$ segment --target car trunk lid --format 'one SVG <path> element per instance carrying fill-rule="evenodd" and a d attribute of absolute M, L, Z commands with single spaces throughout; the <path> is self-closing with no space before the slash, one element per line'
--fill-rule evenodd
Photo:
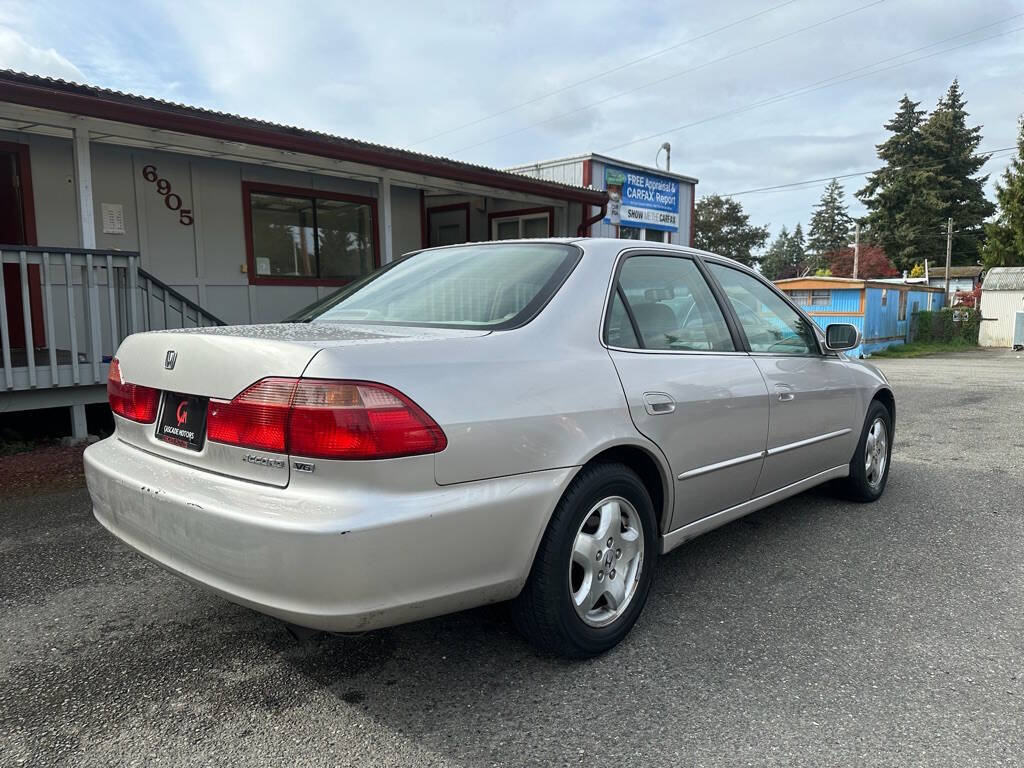
<path fill-rule="evenodd" d="M 230 400 L 255 382 L 268 377 L 299 378 L 319 351 L 330 348 L 343 355 L 343 348 L 370 345 L 390 345 L 396 355 L 402 355 L 402 344 L 431 342 L 455 337 L 485 335 L 487 331 L 336 324 L 323 323 L 215 327 L 151 332 L 129 336 L 116 353 L 123 381 L 159 390 L 161 397 L 155 425 L 117 419 L 117 437 L 138 447 L 171 460 L 231 476 L 282 487 L 290 481 L 289 455 L 233 446 L 206 440 L 205 406 L 210 399 Z"/>

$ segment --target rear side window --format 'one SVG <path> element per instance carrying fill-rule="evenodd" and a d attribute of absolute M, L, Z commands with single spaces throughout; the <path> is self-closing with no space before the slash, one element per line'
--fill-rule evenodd
<path fill-rule="evenodd" d="M 609 345 L 624 348 L 635 348 L 639 347 L 636 334 L 625 308 L 620 294 L 617 290 L 612 302 L 607 324 L 606 338 Z"/>
<path fill-rule="evenodd" d="M 609 313 L 608 342 L 611 346 L 674 351 L 736 351 L 723 315 L 707 283 L 693 260 L 685 257 L 644 255 L 626 258 L 620 270 L 617 291 Z M 631 323 L 630 332 L 618 331 L 618 344 L 612 327 L 623 322 Z"/>
<path fill-rule="evenodd" d="M 423 251 L 412 255 L 373 275 L 369 279 L 342 290 L 335 301 L 314 315 L 313 322 L 348 322 L 470 328 L 497 330 L 518 326 L 532 319 L 558 289 L 579 260 L 581 252 L 576 246 L 550 243 L 510 243 L 506 244 L 477 244 Z"/>

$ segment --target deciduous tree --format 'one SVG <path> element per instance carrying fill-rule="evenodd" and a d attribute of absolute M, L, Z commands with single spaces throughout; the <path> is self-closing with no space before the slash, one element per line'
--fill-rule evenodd
<path fill-rule="evenodd" d="M 883 249 L 876 245 L 861 246 L 858 262 L 858 278 L 867 279 L 899 276 L 900 272 L 886 255 Z M 832 276 L 841 277 L 853 277 L 854 249 L 847 247 L 832 255 L 830 263 L 830 271 Z"/>
<path fill-rule="evenodd" d="M 741 204 L 730 198 L 724 198 L 718 195 L 708 195 L 697 201 L 695 208 L 695 246 L 736 260 L 751 267 L 756 262 L 755 251 L 763 247 L 769 236 L 768 228 L 750 225 L 749 218 Z"/>

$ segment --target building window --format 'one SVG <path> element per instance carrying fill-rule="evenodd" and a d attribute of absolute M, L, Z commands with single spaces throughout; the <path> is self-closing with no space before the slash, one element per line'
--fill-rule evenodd
<path fill-rule="evenodd" d="M 796 304 L 803 307 L 808 306 L 828 306 L 832 304 L 831 295 L 830 289 L 816 289 L 812 290 L 802 289 L 792 289 L 784 291 Z"/>
<path fill-rule="evenodd" d="M 887 306 L 887 288 L 883 288 L 881 291 L 881 306 Z"/>
<path fill-rule="evenodd" d="M 668 233 L 664 231 L 646 228 L 634 227 L 623 225 L 619 227 L 619 237 L 624 239 L 639 240 L 662 243 L 668 242 L 666 236 Z"/>
<path fill-rule="evenodd" d="M 492 240 L 501 240 L 531 238 L 545 238 L 553 236 L 553 208 L 534 209 L 489 213 Z"/>
<path fill-rule="evenodd" d="M 898 321 L 905 321 L 907 313 L 907 291 L 899 291 L 898 306 Z"/>
<path fill-rule="evenodd" d="M 376 205 L 373 199 L 317 191 L 244 183 L 243 187 L 247 230 L 248 254 L 251 282 L 344 284 L 371 272 L 377 265 Z"/>

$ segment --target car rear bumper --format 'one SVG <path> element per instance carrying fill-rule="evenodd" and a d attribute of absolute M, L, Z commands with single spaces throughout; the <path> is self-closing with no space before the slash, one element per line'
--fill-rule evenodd
<path fill-rule="evenodd" d="M 544 526 L 574 470 L 558 469 L 443 487 L 434 485 L 411 492 L 387 493 L 359 488 L 300 492 L 294 487 L 279 488 L 227 477 L 170 461 L 122 442 L 115 436 L 90 446 L 85 453 L 86 478 L 96 518 L 118 538 L 167 569 L 216 592 L 230 600 L 299 625 L 331 631 L 356 632 L 411 621 L 514 597 L 523 586 Z"/>

